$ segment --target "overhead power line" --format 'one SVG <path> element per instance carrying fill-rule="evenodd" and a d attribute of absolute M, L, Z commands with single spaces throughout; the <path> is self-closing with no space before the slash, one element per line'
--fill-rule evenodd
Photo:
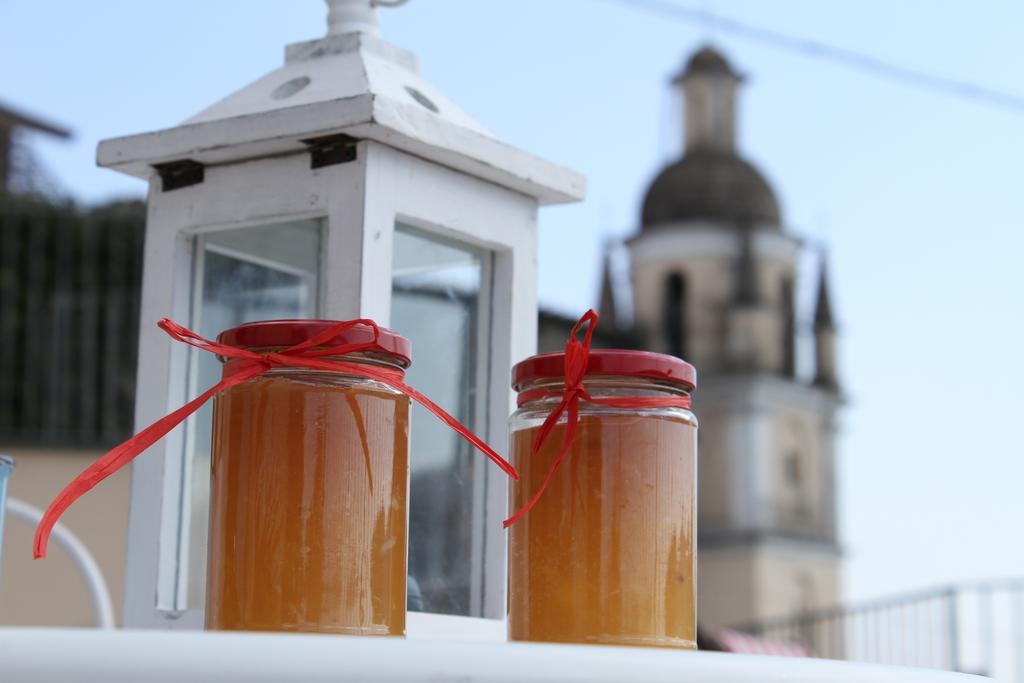
<path fill-rule="evenodd" d="M 605 0 L 637 10 L 659 15 L 687 23 L 708 26 L 740 38 L 801 54 L 807 57 L 859 69 L 878 77 L 940 92 L 962 98 L 1017 111 L 1024 112 L 1024 96 L 1003 91 L 971 81 L 958 79 L 896 64 L 869 54 L 761 27 L 708 11 L 685 6 L 664 0 Z"/>

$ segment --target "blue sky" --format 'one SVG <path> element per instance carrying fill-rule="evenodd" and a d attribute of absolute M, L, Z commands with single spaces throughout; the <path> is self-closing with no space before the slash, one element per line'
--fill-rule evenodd
<path fill-rule="evenodd" d="M 711 40 L 749 77 L 741 100 L 740 145 L 771 180 L 780 197 L 789 231 L 829 245 L 835 310 L 841 326 L 841 367 L 849 395 L 840 438 L 843 541 L 847 552 L 846 595 L 856 599 L 960 579 L 1024 575 L 1024 548 L 1013 531 L 1024 518 L 1024 449 L 1017 423 L 1021 412 L 1022 252 L 1024 245 L 1024 114 L 878 79 L 862 72 L 597 0 L 412 0 L 405 8 L 383 12 L 384 37 L 420 55 L 425 76 L 503 139 L 588 174 L 591 192 L 585 203 L 542 211 L 540 293 L 545 305 L 578 314 L 596 299 L 600 242 L 607 236 L 627 236 L 636 229 L 639 199 L 654 173 L 679 151 L 680 116 L 667 82 L 692 50 Z M 4 0 L 0 5 L 0 100 L 68 125 L 77 133 L 72 143 L 33 139 L 35 151 L 68 192 L 86 202 L 142 194 L 140 182 L 93 167 L 95 144 L 105 137 L 170 126 L 280 64 L 284 44 L 323 34 L 325 5 L 318 0 L 179 0 L 170 3 L 129 0 Z M 719 1 L 696 5 L 756 24 L 870 53 L 886 60 L 1024 95 L 1023 5 L 1006 0 L 966 3 L 947 0 Z"/>

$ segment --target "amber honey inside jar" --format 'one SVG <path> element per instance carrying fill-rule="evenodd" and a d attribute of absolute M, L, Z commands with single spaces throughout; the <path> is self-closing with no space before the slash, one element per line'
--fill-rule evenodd
<path fill-rule="evenodd" d="M 688 409 L 677 407 L 622 408 L 583 402 L 573 445 L 535 506 L 509 528 L 509 637 L 514 640 L 666 647 L 696 649 L 695 589 L 696 493 L 696 419 Z M 679 359 L 645 352 L 592 351 L 584 384 L 594 398 L 688 396 L 694 385 L 694 369 Z M 537 453 L 532 445 L 545 418 L 558 403 L 559 397 L 544 397 L 522 403 L 511 423 L 511 459 L 520 474 L 520 482 L 511 486 L 510 509 L 521 509 L 546 478 L 565 436 L 566 418 L 561 419 Z M 520 363 L 513 371 L 515 388 L 523 394 L 564 390 L 561 354 L 545 354 Z"/>
<path fill-rule="evenodd" d="M 359 635 L 404 635 L 407 583 L 409 398 L 382 383 L 344 373 L 280 367 L 231 388 L 216 399 L 211 462 L 211 496 L 206 623 L 208 629 L 312 632 Z M 271 321 L 240 326 L 221 334 L 220 342 L 266 352 L 294 345 L 333 324 L 327 321 Z M 409 364 L 409 344 L 405 339 L 384 330 L 379 342 L 382 349 L 343 356 L 342 360 L 400 370 Z M 357 343 L 370 331 L 354 327 L 327 345 Z"/>

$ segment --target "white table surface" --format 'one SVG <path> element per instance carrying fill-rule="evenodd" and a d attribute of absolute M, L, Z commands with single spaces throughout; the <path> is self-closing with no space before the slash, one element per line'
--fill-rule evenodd
<path fill-rule="evenodd" d="M 405 681 L 472 683 L 478 681 L 520 682 L 539 681 L 560 682 L 642 681 L 688 683 L 805 683 L 825 681 L 835 683 L 927 683 L 985 681 L 979 677 L 928 670 L 888 667 L 821 660 L 597 646 L 578 646 L 272 634 L 0 628 L 0 680 L 4 683 L 102 681 L 106 683 L 284 682 Z"/>

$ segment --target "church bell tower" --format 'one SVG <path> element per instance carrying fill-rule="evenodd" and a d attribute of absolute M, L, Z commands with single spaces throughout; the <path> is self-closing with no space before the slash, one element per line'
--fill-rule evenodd
<path fill-rule="evenodd" d="M 700 419 L 699 532 L 699 623 L 705 628 L 743 624 L 838 604 L 840 597 L 840 554 L 836 534 L 835 457 L 835 416 L 841 402 L 834 355 L 835 333 L 824 270 L 820 274 L 812 326 L 816 345 L 813 371 L 805 374 L 797 356 L 801 320 L 796 301 L 798 263 L 804 244 L 784 229 L 779 203 L 770 184 L 737 150 L 737 98 L 743 79 L 718 51 L 707 47 L 694 54 L 674 82 L 684 105 L 684 153 L 655 177 L 643 201 L 641 233 L 630 240 L 634 320 L 650 349 L 682 356 L 697 366 L 701 378 L 694 409 Z"/>

